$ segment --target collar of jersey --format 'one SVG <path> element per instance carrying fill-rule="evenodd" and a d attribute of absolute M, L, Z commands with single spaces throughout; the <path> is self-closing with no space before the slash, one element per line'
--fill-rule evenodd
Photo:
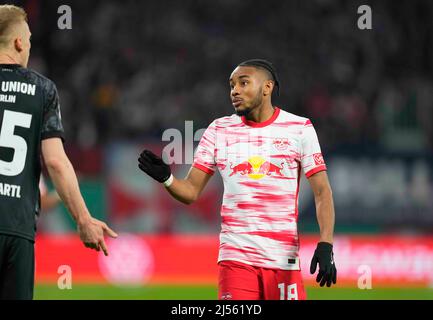
<path fill-rule="evenodd" d="M 249 120 L 246 119 L 245 116 L 242 116 L 241 119 L 244 124 L 248 126 L 258 128 L 265 127 L 273 123 L 277 118 L 280 112 L 280 108 L 276 107 L 275 108 L 273 115 L 267 120 L 263 122 L 256 122 Z"/>
<path fill-rule="evenodd" d="M 18 64 L 0 64 L 0 67 L 3 68 L 13 68 L 20 67 L 20 65 Z"/>

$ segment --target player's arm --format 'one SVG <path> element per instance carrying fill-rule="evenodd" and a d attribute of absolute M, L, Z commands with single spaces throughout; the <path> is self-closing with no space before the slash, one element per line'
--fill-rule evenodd
<path fill-rule="evenodd" d="M 320 229 L 320 242 L 326 242 L 332 244 L 333 240 L 335 217 L 334 207 L 331 188 L 326 171 L 321 171 L 311 176 L 308 180 L 312 189 L 314 195 L 316 210 L 317 219 Z"/>
<path fill-rule="evenodd" d="M 167 191 L 176 199 L 181 202 L 186 204 L 190 204 L 196 201 L 209 180 L 212 176 L 205 172 L 194 167 L 191 167 L 185 179 L 178 179 L 173 176 L 173 181 L 170 186 L 166 187 Z"/>
<path fill-rule="evenodd" d="M 320 286 L 324 286 L 326 282 L 327 287 L 330 287 L 332 283 L 336 284 L 337 272 L 333 256 L 333 237 L 335 218 L 334 205 L 333 203 L 332 192 L 326 171 L 322 171 L 312 175 L 308 179 L 314 194 L 316 209 L 317 220 L 320 228 L 320 240 L 314 253 L 310 267 L 310 273 L 314 275 L 318 263 L 319 267 L 319 271 L 316 278 L 316 282 L 320 282 Z"/>
<path fill-rule="evenodd" d="M 333 257 L 333 236 L 335 217 L 332 192 L 326 171 L 326 166 L 321 152 L 318 138 L 311 121 L 307 119 L 301 131 L 300 142 L 300 161 L 313 192 L 315 201 L 317 219 L 320 230 L 320 240 L 314 253 L 310 267 L 310 273 L 314 275 L 318 263 L 319 267 L 319 271 L 315 280 L 322 286 L 326 283 L 328 287 L 336 283 L 337 273 Z"/>
<path fill-rule="evenodd" d="M 140 154 L 138 167 L 151 177 L 164 185 L 169 193 L 177 200 L 185 204 L 190 204 L 197 200 L 199 196 L 209 180 L 211 176 L 203 171 L 196 168 L 192 167 L 184 179 L 177 179 L 172 174 L 169 166 L 163 162 L 163 160 L 148 150 L 145 150 Z"/>
<path fill-rule="evenodd" d="M 102 249 L 106 255 L 108 254 L 104 239 L 104 233 L 112 237 L 117 237 L 117 234 L 113 231 L 103 222 L 96 219 L 91 216 L 81 195 L 76 175 L 72 165 L 67 156 L 64 150 L 62 142 L 60 138 L 50 138 L 42 140 L 42 155 L 50 176 L 58 193 L 77 224 L 80 237 L 85 246 L 94 249 L 98 251 Z"/>

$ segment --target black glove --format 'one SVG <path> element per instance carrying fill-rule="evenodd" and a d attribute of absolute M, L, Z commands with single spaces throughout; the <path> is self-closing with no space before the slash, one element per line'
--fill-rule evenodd
<path fill-rule="evenodd" d="M 161 183 L 165 182 L 171 175 L 171 171 L 169 165 L 165 164 L 161 158 L 157 156 L 149 150 L 145 150 L 140 154 L 138 167 L 154 179 Z"/>
<path fill-rule="evenodd" d="M 333 254 L 333 245 L 329 243 L 325 242 L 319 242 L 313 256 L 310 267 L 310 273 L 313 274 L 315 273 L 318 262 L 319 264 L 319 271 L 316 278 L 316 282 L 320 282 L 320 286 L 323 287 L 326 282 L 327 287 L 331 287 L 331 282 L 336 285 L 337 272 L 334 261 Z"/>

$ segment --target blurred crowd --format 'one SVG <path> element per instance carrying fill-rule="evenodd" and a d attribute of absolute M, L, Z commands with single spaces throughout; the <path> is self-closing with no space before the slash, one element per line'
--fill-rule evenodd
<path fill-rule="evenodd" d="M 280 97 L 274 96 L 273 103 L 287 111 L 310 118 L 315 126 L 326 157 L 334 193 L 339 228 L 368 226 L 371 231 L 377 226 L 431 231 L 433 202 L 430 195 L 433 188 L 433 123 L 433 0 L 376 1 L 346 0 L 272 0 L 264 1 L 242 0 L 202 0 L 162 1 L 115 0 L 69 1 L 16 0 L 11 2 L 25 7 L 33 34 L 30 67 L 54 80 L 59 90 L 68 155 L 82 178 L 81 183 L 92 212 L 107 214 L 117 230 L 147 232 L 216 231 L 222 184 L 214 178 L 197 204 L 186 208 L 172 200 L 155 184 L 145 179 L 134 165 L 139 145 L 160 145 L 163 130 L 171 128 L 185 129 L 185 121 L 194 121 L 194 130 L 205 128 L 213 119 L 234 113 L 229 98 L 229 75 L 241 61 L 253 58 L 263 58 L 274 62 L 281 81 Z M 301 194 L 302 216 L 301 229 L 313 231 L 317 227 L 312 193 L 306 188 Z M 40 221 L 43 230 L 66 230 L 68 220 L 58 213 Z M 72 9 L 72 30 L 63 30 L 58 28 L 58 7 L 67 4 Z M 372 30 L 360 30 L 358 7 L 367 4 L 372 9 Z"/>
<path fill-rule="evenodd" d="M 45 74 L 55 81 L 59 89 L 67 141 L 82 147 L 91 147 L 119 139 L 140 139 L 151 136 L 160 139 L 163 130 L 170 128 L 183 128 L 185 120 L 194 120 L 194 129 L 204 128 L 215 118 L 234 113 L 229 98 L 228 76 L 238 63 L 249 58 L 265 58 L 275 63 L 281 79 L 281 94 L 274 102 L 287 111 L 312 118 L 323 146 L 328 149 L 341 147 L 360 148 L 378 147 L 392 151 L 424 152 L 433 149 L 433 1 L 357 1 L 351 0 L 271 1 L 229 0 L 207 1 L 188 0 L 182 1 L 125 1 L 104 0 L 71 2 L 73 24 L 71 30 L 59 30 L 57 8 L 65 2 L 29 0 L 16 2 L 28 10 L 33 36 L 31 67 Z M 372 30 L 358 30 L 358 7 L 362 4 L 370 5 L 373 15 Z"/>

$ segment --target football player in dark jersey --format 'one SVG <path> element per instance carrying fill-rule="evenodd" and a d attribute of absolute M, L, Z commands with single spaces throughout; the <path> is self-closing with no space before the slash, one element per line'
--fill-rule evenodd
<path fill-rule="evenodd" d="M 75 172 L 63 148 L 63 131 L 58 93 L 54 82 L 27 68 L 31 45 L 30 40 L 31 34 L 24 9 L 11 5 L 0 5 L 0 299 L 32 299 L 34 283 L 34 245 L 36 226 L 36 216 L 40 209 L 39 182 L 42 157 L 57 191 L 76 223 L 80 238 L 86 247 L 108 254 L 103 235 L 114 237 L 118 236 L 105 223 L 94 218 L 90 214 L 80 192 Z"/>

